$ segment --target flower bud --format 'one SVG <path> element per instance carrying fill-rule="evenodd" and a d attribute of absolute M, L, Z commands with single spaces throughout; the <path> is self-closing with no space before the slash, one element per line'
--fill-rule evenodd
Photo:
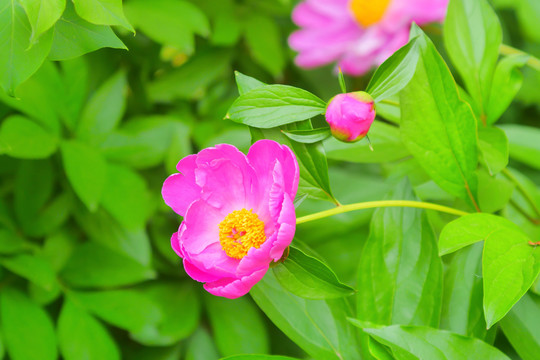
<path fill-rule="evenodd" d="M 367 92 L 355 92 L 337 95 L 330 100 L 326 110 L 325 116 L 334 137 L 341 141 L 348 142 L 354 142 L 359 140 L 366 136 L 375 117 L 375 107 L 373 98 Z"/>

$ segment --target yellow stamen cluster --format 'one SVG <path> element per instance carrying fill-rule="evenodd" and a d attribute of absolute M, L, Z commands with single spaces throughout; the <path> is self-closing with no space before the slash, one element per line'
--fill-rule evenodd
<path fill-rule="evenodd" d="M 237 259 L 243 258 L 251 247 L 259 248 L 261 244 L 265 242 L 266 238 L 264 230 L 265 225 L 252 210 L 240 209 L 242 210 L 236 210 L 227 215 L 223 221 L 219 225 L 219 235 L 220 243 L 227 256 Z"/>
<path fill-rule="evenodd" d="M 385 12 L 391 0 L 350 0 L 350 9 L 358 22 L 364 27 L 368 27 L 380 21 L 384 15 Z"/>

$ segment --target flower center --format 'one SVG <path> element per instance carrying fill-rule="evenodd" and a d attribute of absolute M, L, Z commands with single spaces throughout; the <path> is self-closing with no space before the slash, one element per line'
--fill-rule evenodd
<path fill-rule="evenodd" d="M 381 20 L 391 0 L 351 0 L 349 5 L 352 12 L 356 20 L 364 27 L 368 27 L 376 23 Z"/>
<path fill-rule="evenodd" d="M 252 210 L 241 209 L 243 210 L 236 210 L 227 215 L 219 225 L 219 235 L 220 243 L 227 256 L 237 259 L 243 258 L 251 247 L 259 248 L 261 244 L 265 242 L 266 238 L 264 230 L 265 225 Z"/>

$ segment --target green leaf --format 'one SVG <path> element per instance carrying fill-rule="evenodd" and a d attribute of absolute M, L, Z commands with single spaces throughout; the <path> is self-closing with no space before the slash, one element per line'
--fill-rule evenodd
<path fill-rule="evenodd" d="M 223 46 L 232 46 L 236 44 L 243 30 L 243 23 L 236 13 L 236 9 L 230 2 L 224 9 L 220 9 L 220 11 L 215 14 L 213 24 L 213 30 L 211 38 L 212 45 Z M 222 3 L 227 4 L 227 1 Z"/>
<path fill-rule="evenodd" d="M 376 107 L 376 111 L 378 116 L 387 120 L 392 123 L 397 124 L 401 123 L 401 110 L 399 101 L 400 99 L 399 94 L 398 94 L 385 101 L 379 102 Z"/>
<path fill-rule="evenodd" d="M 326 128 L 319 128 L 311 130 L 292 130 L 288 131 L 283 129 L 282 131 L 287 137 L 296 142 L 309 144 L 321 141 L 327 138 L 331 135 L 330 129 L 325 127 Z"/>
<path fill-rule="evenodd" d="M 540 295 L 540 275 L 533 284 L 533 285 L 530 290 L 535 294 L 538 295 Z"/>
<path fill-rule="evenodd" d="M 62 14 L 66 5 L 66 0 L 19 0 L 27 15 L 32 29 L 31 43 L 35 43 L 42 33 L 43 33 L 53 26 Z"/>
<path fill-rule="evenodd" d="M 540 169 L 540 130 L 539 128 L 515 124 L 501 125 L 500 128 L 504 130 L 508 138 L 510 149 L 510 156 L 514 159 L 519 161 L 536 169 Z"/>
<path fill-rule="evenodd" d="M 357 296 L 357 316 L 361 320 L 383 325 L 398 324 L 425 325 L 438 326 L 442 297 L 442 262 L 438 255 L 435 235 L 423 210 L 408 208 L 382 208 L 376 210 L 372 218 L 370 233 L 359 261 L 357 286 L 361 291 L 361 295 Z M 418 201 L 419 200 L 414 194 L 408 180 L 402 180 L 387 199 L 394 199 Z"/>
<path fill-rule="evenodd" d="M 369 132 L 369 137 L 374 151 L 370 149 L 368 140 L 363 140 L 353 143 L 345 143 L 333 138 L 327 139 L 324 144 L 328 158 L 335 160 L 362 163 L 378 163 L 395 161 L 411 155 L 401 140 L 399 129 L 394 126 L 388 124 L 380 121 L 375 121 L 372 125 Z"/>
<path fill-rule="evenodd" d="M 172 173 L 177 171 L 176 166 L 180 158 L 187 156 L 193 153 L 191 141 L 191 131 L 187 125 L 178 122 L 174 124 L 174 128 L 171 139 L 171 143 L 169 147 L 168 151 L 165 157 L 165 167 L 168 173 Z"/>
<path fill-rule="evenodd" d="M 89 65 L 85 57 L 79 57 L 69 60 L 65 60 L 61 62 L 61 79 L 65 88 L 65 93 L 64 97 L 65 103 L 65 108 L 62 119 L 65 125 L 70 132 L 74 132 L 78 122 L 82 108 L 87 99 L 88 85 L 90 76 L 89 71 Z"/>
<path fill-rule="evenodd" d="M 508 140 L 504 131 L 495 127 L 480 127 L 478 133 L 479 140 L 478 143 L 480 149 L 483 156 L 483 160 L 491 176 L 498 173 L 508 166 L 509 148 Z"/>
<path fill-rule="evenodd" d="M 192 334 L 195 330 L 200 320 L 200 301 L 192 281 L 188 283 L 181 283 L 177 280 L 168 282 L 164 281 L 147 283 L 138 287 L 138 291 L 152 301 L 160 310 L 164 315 L 157 327 L 147 329 L 138 333 L 132 334 L 132 336 L 136 341 L 149 346 L 165 346 L 174 344 Z"/>
<path fill-rule="evenodd" d="M 91 212 L 97 210 L 107 178 L 107 165 L 100 154 L 96 149 L 76 140 L 72 140 L 62 142 L 61 147 L 64 168 L 68 178 L 75 192 Z"/>
<path fill-rule="evenodd" d="M 0 297 L 0 316 L 3 334 L 6 348 L 11 360 L 26 360 L 30 359 L 57 360 L 56 338 L 53 323 L 47 313 L 25 295 L 19 291 L 11 288 L 3 288 Z"/>
<path fill-rule="evenodd" d="M 467 247 L 454 254 L 448 263 L 445 272 L 444 278 L 443 301 L 441 321 L 440 325 L 441 329 L 449 330 L 458 334 L 481 339 L 485 339 L 487 334 L 483 313 L 482 300 L 483 295 L 482 284 L 482 261 L 481 263 L 483 245 L 479 243 Z"/>
<path fill-rule="evenodd" d="M 119 71 L 101 85 L 101 86 L 93 95 L 84 108 L 81 117 L 77 130 L 77 138 L 84 139 L 99 140 L 104 137 L 115 128 L 120 121 L 124 113 L 126 105 L 127 82 L 125 72 Z"/>
<path fill-rule="evenodd" d="M 496 14 L 486 0 L 471 1 L 467 0 L 451 0 L 444 25 L 444 39 L 448 54 L 459 72 L 468 91 L 478 106 L 484 123 L 495 68 L 499 53 L 499 48 L 502 41 L 502 29 Z"/>
<path fill-rule="evenodd" d="M 245 32 L 246 42 L 251 54 L 255 61 L 268 71 L 275 77 L 281 74 L 285 66 L 285 57 L 283 51 L 283 45 L 281 42 L 282 37 L 280 33 L 280 29 L 273 18 L 257 14 L 252 14 L 245 18 Z"/>
<path fill-rule="evenodd" d="M 154 0 L 150 2 L 143 0 L 131 0 L 125 4 L 125 10 L 128 17 L 135 27 L 141 29 L 148 37 L 161 44 L 173 46 L 182 52 L 191 55 L 194 50 L 194 33 L 205 37 L 209 35 L 209 24 L 205 15 L 197 6 L 190 2 L 182 0 Z"/>
<path fill-rule="evenodd" d="M 78 292 L 70 292 L 69 297 L 84 307 L 87 311 L 112 325 L 126 330 L 132 333 L 137 333 L 156 326 L 161 320 L 163 315 L 159 307 L 143 294 L 135 290 L 129 289 L 123 289 L 119 290 Z"/>
<path fill-rule="evenodd" d="M 368 342 L 367 342 L 369 350 L 369 353 L 378 360 L 395 360 L 390 349 L 381 344 L 372 338 L 368 336 Z"/>
<path fill-rule="evenodd" d="M 356 338 L 357 334 L 345 318 L 350 315 L 348 311 L 349 307 L 343 299 L 329 300 L 309 300 L 298 297 L 283 289 L 272 272 L 267 272 L 264 278 L 251 289 L 250 293 L 257 304 L 280 330 L 311 356 L 316 359 L 335 360 L 360 359 L 360 355 Z"/>
<path fill-rule="evenodd" d="M 300 193 L 307 193 L 313 197 L 325 200 L 329 200 L 335 203 L 337 202 L 332 194 L 328 172 L 328 166 L 324 148 L 320 142 L 309 144 L 300 143 L 290 140 L 276 129 L 261 129 L 250 127 L 250 131 L 252 136 L 252 143 L 256 140 L 265 138 L 289 145 L 294 151 L 299 161 L 300 173 Z M 235 72 L 236 80 L 239 92 L 241 96 L 247 92 L 255 89 L 264 88 L 265 84 L 251 77 Z M 285 132 L 298 131 L 312 131 L 313 129 L 310 121 L 306 121 L 295 124 L 289 124 L 286 128 Z"/>
<path fill-rule="evenodd" d="M 39 122 L 41 126 L 49 132 L 61 137 L 61 126 L 60 117 L 65 107 L 64 94 L 65 90 L 56 66 L 50 62 L 45 62 L 41 68 L 27 80 L 18 87 L 16 92 L 17 98 L 11 97 L 0 91 L 0 100 L 10 107 L 18 110 L 33 120 Z"/>
<path fill-rule="evenodd" d="M 426 327 L 416 326 L 404 326 L 394 325 L 377 329 L 371 328 L 364 328 L 363 330 L 380 343 L 389 347 L 396 360 L 423 359 L 437 360 L 458 359 L 479 359 L 502 360 L 510 360 L 507 356 L 499 350 L 477 339 L 465 337 L 451 332 Z"/>
<path fill-rule="evenodd" d="M 304 120 L 309 119 L 314 116 L 325 113 L 326 103 L 306 90 L 285 85 L 267 85 L 252 90 L 242 95 L 233 103 L 228 112 L 227 117 L 232 120 L 243 124 L 259 128 L 271 128 Z"/>
<path fill-rule="evenodd" d="M 122 0 L 72 0 L 76 10 L 80 17 L 91 23 L 101 25 L 119 25 L 132 32 L 135 33 L 134 29 L 127 20 L 124 15 L 122 7 Z"/>
<path fill-rule="evenodd" d="M 189 341 L 186 354 L 186 360 L 216 360 L 220 357 L 216 348 L 213 340 L 204 328 L 200 327 L 202 328 L 197 329 Z"/>
<path fill-rule="evenodd" d="M 484 292 L 484 313 L 488 328 L 501 319 L 523 295 L 531 286 L 540 273 L 540 250 L 533 246 L 529 245 L 529 238 L 518 226 L 506 219 L 492 215 L 479 213 L 464 216 L 446 225 L 441 232 L 439 243 L 439 253 L 443 255 L 460 249 L 468 245 L 484 240 L 484 247 L 482 265 Z"/>
<path fill-rule="evenodd" d="M 64 223 L 69 217 L 74 199 L 71 191 L 66 191 L 57 196 L 42 208 L 34 220 L 24 225 L 26 226 L 25 231 L 27 235 L 35 237 L 41 237 L 52 233 Z"/>
<path fill-rule="evenodd" d="M 491 176 L 484 170 L 480 169 L 478 173 L 479 184 L 478 193 L 478 199 L 480 208 L 487 213 L 493 213 L 506 207 L 511 198 L 515 188 L 514 184 L 501 175 L 495 176 Z"/>
<path fill-rule="evenodd" d="M 35 225 L 35 221 L 40 211 L 50 199 L 53 192 L 54 182 L 54 171 L 51 161 L 47 160 L 34 160 L 21 163 L 16 173 L 14 195 L 14 206 L 15 214 L 19 223 L 26 233 L 31 228 Z"/>
<path fill-rule="evenodd" d="M 268 85 L 252 77 L 243 74 L 235 70 L 234 75 L 235 73 L 235 78 L 238 89 L 240 95 L 243 95 L 249 91 L 254 89 L 263 87 Z"/>
<path fill-rule="evenodd" d="M 340 67 L 338 67 L 338 79 L 341 91 L 343 92 L 341 93 L 347 93 L 346 82 L 342 71 Z"/>
<path fill-rule="evenodd" d="M 3 228 L 0 228 L 0 254 L 4 255 L 5 254 L 9 255 L 14 254 L 25 251 L 25 250 L 29 250 L 29 245 L 25 243 L 24 239 L 11 230 Z"/>
<path fill-rule="evenodd" d="M 475 172 L 477 165 L 476 121 L 469 105 L 460 99 L 456 85 L 448 68 L 430 40 L 423 32 L 417 41 L 421 49 L 421 55 L 415 76 L 409 84 L 401 93 L 401 133 L 404 144 L 432 179 L 443 189 L 453 195 L 474 203 L 477 190 L 477 180 Z"/>
<path fill-rule="evenodd" d="M 270 355 L 248 354 L 244 354 L 246 355 L 235 355 L 220 359 L 223 360 L 297 360 L 296 358 L 288 357 L 289 356 L 271 355 Z"/>
<path fill-rule="evenodd" d="M 6 350 L 2 334 L 0 331 L 0 359 L 4 359 Z"/>
<path fill-rule="evenodd" d="M 540 324 L 538 320 L 540 317 L 540 298 L 534 294 L 526 293 L 522 298 L 504 318 L 500 322 L 502 330 L 514 349 L 523 360 L 535 360 L 540 352 Z"/>
<path fill-rule="evenodd" d="M 70 285 L 76 287 L 109 287 L 129 285 L 154 278 L 156 273 L 151 269 L 142 265 L 134 260 L 121 254 L 115 252 L 106 247 L 93 242 L 88 242 L 77 246 L 61 273 L 62 278 Z"/>
<path fill-rule="evenodd" d="M 523 76 L 519 68 L 523 66 L 529 58 L 529 55 L 518 54 L 516 55 L 512 55 L 504 58 L 498 63 L 494 73 L 492 85 L 490 90 L 489 101 L 487 107 L 487 124 L 492 124 L 496 122 L 509 106 L 521 87 L 523 80 Z"/>
<path fill-rule="evenodd" d="M 127 49 L 126 47 L 109 26 L 99 25 L 95 25 L 80 18 L 75 11 L 72 5 L 68 2 L 68 6 L 62 16 L 55 25 L 54 30 L 54 37 L 51 51 L 48 58 L 55 61 L 71 59 L 75 58 L 104 47 L 123 49 Z"/>
<path fill-rule="evenodd" d="M 141 345 L 137 345 L 133 343 L 122 347 L 123 353 L 123 358 L 127 359 L 136 360 L 171 360 L 186 359 L 182 356 L 184 352 L 183 348 L 184 348 L 183 344 L 178 343 L 174 345 L 170 346 L 154 347 L 148 347 Z M 218 357 L 216 355 L 216 360 Z"/>
<path fill-rule="evenodd" d="M 325 299 L 338 298 L 351 295 L 356 291 L 354 289 L 340 282 L 334 272 L 325 264 L 314 257 L 307 255 L 299 249 L 290 246 L 287 259 L 272 269 L 277 279 L 284 288 L 297 296 L 308 299 Z"/>
<path fill-rule="evenodd" d="M 417 66 L 419 55 L 419 50 L 416 37 L 388 58 L 376 71 L 369 83 L 366 90 L 373 98 L 377 102 L 384 100 L 398 93 L 409 83 L 413 76 Z"/>
<path fill-rule="evenodd" d="M 337 201 L 332 193 L 328 171 L 328 166 L 324 148 L 321 142 L 310 144 L 304 144 L 292 141 L 290 144 L 300 163 L 300 178 L 301 187 L 315 187 L 315 197 L 317 197 L 337 203 Z M 288 131 L 309 130 L 313 129 L 312 125 L 310 121 L 306 121 L 287 125 Z"/>
<path fill-rule="evenodd" d="M 269 352 L 269 337 L 261 315 L 257 308 L 249 298 L 243 297 L 233 300 L 209 295 L 205 297 L 205 302 L 211 324 L 217 347 L 223 356 L 229 356 L 241 353 L 259 353 L 263 354 Z M 237 339 L 242 339 L 242 341 L 237 341 Z"/>
<path fill-rule="evenodd" d="M 110 248 L 115 251 L 123 254 L 146 266 L 150 265 L 152 252 L 149 238 L 144 227 L 133 229 L 128 229 L 123 226 L 104 210 L 99 210 L 93 213 L 86 211 L 86 209 L 80 209 L 74 215 L 79 226 L 87 235 L 92 240 Z"/>
<path fill-rule="evenodd" d="M 490 236 L 495 235 L 497 231 L 509 231 L 516 232 L 512 235 L 521 237 L 524 235 L 517 226 L 510 221 L 501 217 L 493 215 L 481 213 L 474 213 L 459 218 L 447 224 L 441 232 L 439 239 L 439 255 L 443 256 L 451 253 L 470 245 L 480 241 L 485 240 Z"/>
<path fill-rule="evenodd" d="M 38 256 L 27 254 L 19 254 L 13 256 L 0 258 L 0 264 L 12 272 L 27 279 L 37 285 L 44 288 L 46 290 L 52 290 L 56 282 L 56 275 L 50 263 L 45 258 Z"/>
<path fill-rule="evenodd" d="M 173 136 L 180 129 L 175 125 L 179 124 L 174 117 L 155 115 L 128 121 L 125 126 L 110 134 L 100 146 L 106 158 L 116 162 L 120 162 L 133 168 L 143 168 L 155 166 L 160 164 L 166 156 L 171 144 Z"/>
<path fill-rule="evenodd" d="M 58 338 L 60 351 L 64 359 L 69 360 L 78 360 L 82 359 L 91 360 L 99 360 L 106 359 L 115 360 L 120 359 L 120 352 L 114 340 L 103 325 L 84 310 L 81 306 L 76 304 L 70 299 L 66 297 L 58 321 Z"/>
<path fill-rule="evenodd" d="M 36 237 L 41 237 L 53 231 L 65 222 L 71 210 L 73 197 L 70 191 L 64 192 L 51 199 L 54 187 L 54 171 L 51 161 L 45 160 L 28 160 L 21 163 L 17 172 L 15 180 L 14 203 L 15 214 L 25 235 Z"/>
<path fill-rule="evenodd" d="M 59 282 L 55 282 L 52 288 L 46 289 L 34 283 L 28 283 L 28 292 L 33 301 L 37 303 L 42 306 L 45 306 L 50 304 L 59 298 L 62 292 Z"/>
<path fill-rule="evenodd" d="M 231 52 L 222 49 L 205 51 L 200 51 L 187 62 L 180 67 L 156 78 L 155 81 L 148 85 L 147 91 L 151 100 L 158 102 L 170 102 L 175 99 L 198 99 L 204 97 L 207 86 L 217 78 L 229 71 L 229 62 L 231 58 Z"/>
<path fill-rule="evenodd" d="M 512 1 L 511 4 L 515 6 L 519 21 L 520 27 L 526 36 L 530 39 L 534 41 L 540 41 L 540 36 L 539 31 L 540 27 L 538 21 L 538 17 L 540 14 L 540 4 L 537 2 L 529 0 L 520 0 L 518 1 Z"/>
<path fill-rule="evenodd" d="M 107 170 L 107 181 L 104 188 L 101 202 L 104 208 L 123 226 L 128 230 L 139 229 L 143 228 L 148 214 L 149 202 L 150 198 L 145 181 L 138 173 L 126 167 L 109 164 Z"/>
<path fill-rule="evenodd" d="M 0 46 L 3 50 L 0 54 L 0 85 L 10 96 L 14 96 L 16 87 L 22 83 L 38 70 L 47 56 L 50 50 L 53 34 L 51 30 L 41 36 L 39 42 L 32 47 L 30 41 L 32 34 L 32 30 L 27 15 L 18 0 L 0 2 Z"/>
<path fill-rule="evenodd" d="M 44 158 L 48 157 L 56 151 L 58 142 L 57 138 L 48 132 L 39 125 L 23 116 L 17 115 L 12 115 L 3 121 L 0 128 L 0 153 L 4 153 L 13 157 L 25 159 L 31 159 Z"/>
<path fill-rule="evenodd" d="M 76 235 L 64 230 L 48 236 L 45 240 L 43 245 L 41 254 L 49 263 L 54 270 L 56 272 L 60 271 L 65 265 L 76 245 Z"/>

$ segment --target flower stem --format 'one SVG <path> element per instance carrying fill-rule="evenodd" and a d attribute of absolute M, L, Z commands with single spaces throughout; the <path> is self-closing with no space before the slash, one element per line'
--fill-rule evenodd
<path fill-rule="evenodd" d="M 342 213 L 358 210 L 383 207 L 409 207 L 433 210 L 459 216 L 467 215 L 469 213 L 456 209 L 436 204 L 424 202 L 404 200 L 384 200 L 382 201 L 378 201 L 364 202 L 346 205 L 341 206 L 309 215 L 297 218 L 296 224 L 305 223 L 311 221 L 320 219 Z"/>
<path fill-rule="evenodd" d="M 526 55 L 530 56 L 526 64 L 530 67 L 538 71 L 540 71 L 540 59 L 537 58 L 527 53 L 520 50 L 504 44 L 501 44 L 500 49 L 500 53 L 504 55 L 511 55 L 515 54 Z"/>
<path fill-rule="evenodd" d="M 535 213 L 537 217 L 540 217 L 540 211 L 537 206 L 531 195 L 529 194 L 525 188 L 513 174 L 507 169 L 503 169 L 502 174 L 515 184 L 518 190 L 529 204 Z"/>

